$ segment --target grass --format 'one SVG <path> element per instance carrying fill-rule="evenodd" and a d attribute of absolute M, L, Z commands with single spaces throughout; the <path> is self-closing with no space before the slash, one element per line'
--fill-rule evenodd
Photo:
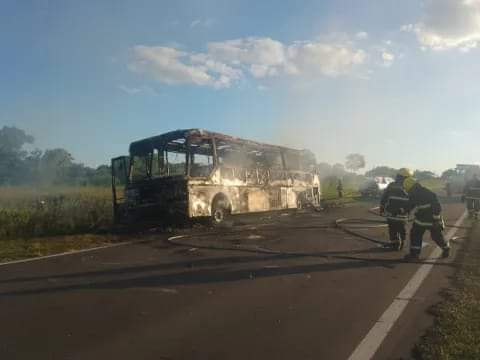
<path fill-rule="evenodd" d="M 433 191 L 438 192 L 443 191 L 445 188 L 445 181 L 441 179 L 437 178 L 435 178 L 431 179 L 421 180 L 420 183 L 424 186 Z"/>
<path fill-rule="evenodd" d="M 332 200 L 338 200 L 338 193 L 336 189 L 337 185 L 336 179 L 334 181 L 327 179 L 321 182 L 321 188 L 322 198 L 327 201 Z M 359 195 L 358 186 L 355 184 L 350 184 L 346 183 L 348 184 L 344 184 L 344 188 L 343 193 L 344 198 L 351 198 Z"/>
<path fill-rule="evenodd" d="M 431 310 L 435 318 L 434 324 L 421 339 L 415 348 L 413 354 L 416 359 L 429 360 L 459 360 L 480 359 L 480 245 L 476 238 L 480 232 L 480 226 L 476 225 L 475 236 L 471 236 L 467 248 L 459 258 L 463 260 L 462 265 L 455 277 L 454 287 L 444 293 L 444 300 Z"/>
<path fill-rule="evenodd" d="M 118 235 L 101 235 L 112 227 L 112 216 L 111 193 L 110 188 L 94 187 L 65 187 L 43 188 L 9 187 L 0 187 L 0 261 L 8 261 L 93 247 L 121 241 Z"/>
<path fill-rule="evenodd" d="M 120 242 L 124 240 L 122 236 L 112 235 L 83 234 L 85 235 L 72 235 L 52 237 L 47 237 L 23 239 L 4 240 L 0 241 L 0 262 L 11 261 L 67 252 L 100 246 Z"/>
<path fill-rule="evenodd" d="M 111 194 L 109 188 L 59 188 L 39 189 L 16 187 L 2 187 L 0 191 L 0 240 L 46 236 L 79 234 L 96 232 L 107 229 L 112 225 L 112 215 Z"/>

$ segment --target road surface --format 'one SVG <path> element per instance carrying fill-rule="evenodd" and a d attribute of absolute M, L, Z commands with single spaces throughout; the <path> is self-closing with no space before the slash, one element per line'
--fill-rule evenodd
<path fill-rule="evenodd" d="M 397 262 L 406 252 L 388 252 L 377 243 L 352 236 L 334 228 L 326 228 L 335 218 L 370 217 L 365 204 L 345 208 L 333 209 L 325 213 L 286 213 L 266 214 L 235 219 L 235 224 L 228 230 L 193 229 L 182 233 L 186 238 L 180 239 L 203 245 L 253 246 L 284 251 L 312 252 L 316 256 L 285 256 L 248 252 L 203 249 L 196 247 L 175 247 L 164 241 L 170 235 L 162 234 L 154 241 L 23 263 L 0 266 L 0 359 L 240 359 L 348 359 L 404 287 L 422 265 Z M 394 359 L 407 358 L 414 343 L 431 321 L 426 309 L 439 300 L 439 291 L 446 286 L 455 267 L 448 261 L 441 260 L 432 270 L 376 352 L 373 359 Z M 445 204 L 444 214 L 448 223 L 454 223 L 465 211 L 460 203 Z M 377 239 L 386 238 L 386 228 L 375 227 L 356 229 Z M 436 246 L 432 244 L 425 247 L 422 256 L 427 258 Z M 453 243 L 454 250 L 461 246 L 460 239 Z"/>

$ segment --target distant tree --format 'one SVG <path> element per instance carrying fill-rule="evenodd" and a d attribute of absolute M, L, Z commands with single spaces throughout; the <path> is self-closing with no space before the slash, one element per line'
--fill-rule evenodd
<path fill-rule="evenodd" d="M 398 169 L 393 168 L 386 166 L 378 166 L 370 170 L 365 173 L 365 176 L 369 177 L 384 176 L 390 177 L 394 178 L 396 175 L 398 171 Z"/>
<path fill-rule="evenodd" d="M 51 183 L 59 184 L 67 182 L 69 171 L 70 173 L 70 168 L 73 164 L 73 157 L 67 150 L 60 148 L 55 149 L 50 149 L 45 151 L 40 161 L 40 175 L 42 183 L 47 184 L 53 184 Z"/>
<path fill-rule="evenodd" d="M 92 175 L 89 180 L 90 184 L 96 186 L 107 186 L 111 184 L 111 167 L 107 165 L 101 165 L 95 169 Z"/>
<path fill-rule="evenodd" d="M 457 170 L 455 169 L 446 169 L 441 175 L 441 179 L 446 180 L 448 179 L 456 176 L 459 175 Z"/>
<path fill-rule="evenodd" d="M 13 153 L 19 155 L 21 154 L 26 155 L 22 147 L 26 144 L 30 144 L 34 142 L 34 138 L 30 135 L 26 134 L 24 130 L 19 129 L 15 127 L 10 127 L 4 126 L 0 131 L 0 156 L 7 153 Z"/>
<path fill-rule="evenodd" d="M 25 165 L 23 161 L 27 154 L 27 153 L 23 148 L 25 144 L 33 143 L 34 139 L 33 137 L 27 134 L 22 130 L 15 127 L 10 127 L 4 126 L 0 131 L 0 184 L 18 183 L 18 182 L 24 174 L 26 170 Z"/>
<path fill-rule="evenodd" d="M 338 177 L 343 177 L 346 173 L 346 171 L 344 165 L 339 163 L 337 163 L 332 166 L 332 173 L 331 175 Z"/>
<path fill-rule="evenodd" d="M 320 178 L 325 178 L 331 175 L 333 170 L 331 165 L 325 162 L 321 162 L 317 164 L 317 168 Z"/>
<path fill-rule="evenodd" d="M 433 172 L 426 170 L 415 170 L 414 174 L 413 174 L 416 179 L 421 180 L 425 180 L 432 179 L 438 177 Z"/>
<path fill-rule="evenodd" d="M 89 185 L 108 186 L 111 180 L 110 175 L 110 167 L 106 165 L 102 165 L 95 169 L 79 163 L 75 163 L 73 157 L 67 150 L 59 148 L 43 151 L 36 149 L 28 153 L 25 148 L 25 144 L 30 144 L 34 142 L 34 138 L 23 130 L 13 127 L 8 127 L 4 126 L 0 131 L 0 185 L 25 185 L 42 184 L 46 185 L 55 184 L 60 184 L 80 186 Z"/>
<path fill-rule="evenodd" d="M 353 171 L 354 172 L 358 171 L 360 169 L 365 167 L 365 159 L 363 155 L 357 153 L 354 153 L 350 154 L 346 157 L 345 168 Z"/>

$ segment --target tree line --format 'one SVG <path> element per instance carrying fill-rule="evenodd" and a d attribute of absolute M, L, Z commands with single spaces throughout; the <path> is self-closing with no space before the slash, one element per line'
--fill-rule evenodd
<path fill-rule="evenodd" d="M 58 148 L 43 150 L 37 149 L 30 151 L 25 150 L 26 145 L 35 143 L 34 137 L 28 134 L 23 130 L 16 127 L 3 126 L 0 130 L 0 185 L 23 185 L 27 186 L 38 185 L 44 186 L 55 185 L 88 186 L 104 186 L 109 185 L 111 180 L 110 173 L 110 166 L 106 165 L 102 165 L 96 168 L 92 168 L 80 163 L 76 162 L 72 155 L 66 150 L 62 148 Z"/>

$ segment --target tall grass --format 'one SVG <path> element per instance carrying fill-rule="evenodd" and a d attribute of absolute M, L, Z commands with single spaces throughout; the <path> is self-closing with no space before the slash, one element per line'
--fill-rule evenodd
<path fill-rule="evenodd" d="M 94 187 L 86 188 L 53 188 L 43 189 L 19 187 L 0 187 L 0 239 L 27 238 L 37 236 L 73 234 L 94 232 L 111 227 L 112 220 L 111 192 L 109 188 L 98 188 Z"/>

